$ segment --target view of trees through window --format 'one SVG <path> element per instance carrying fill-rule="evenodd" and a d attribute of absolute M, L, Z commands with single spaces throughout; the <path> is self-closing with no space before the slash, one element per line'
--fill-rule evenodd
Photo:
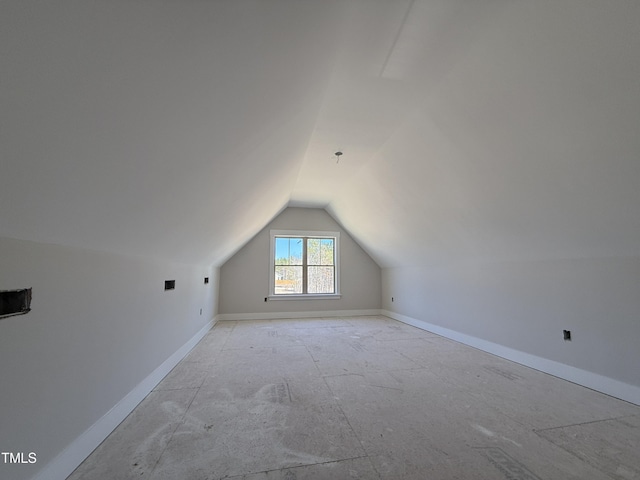
<path fill-rule="evenodd" d="M 335 238 L 290 237 L 275 237 L 275 294 L 335 294 L 335 263 L 334 259 L 335 245 Z"/>

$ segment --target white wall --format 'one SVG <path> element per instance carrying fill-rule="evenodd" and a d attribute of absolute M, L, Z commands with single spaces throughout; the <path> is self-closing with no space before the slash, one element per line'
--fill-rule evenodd
<path fill-rule="evenodd" d="M 155 370 L 206 326 L 215 314 L 217 291 L 217 271 L 207 267 L 160 263 L 107 253 L 0 238 L 0 290 L 33 287 L 32 309 L 29 314 L 0 319 L 0 450 L 14 452 L 36 452 L 37 463 L 30 465 L 6 465 L 0 462 L 0 478 L 7 480 L 31 478 L 100 419 Z M 164 292 L 164 282 L 168 279 L 176 279 L 176 290 Z M 204 285 L 204 276 L 210 277 L 210 284 Z"/>
<path fill-rule="evenodd" d="M 523 353 L 523 363 L 533 363 L 526 360 L 527 354 L 551 361 L 534 362 L 535 366 L 566 377 L 561 371 L 570 371 L 552 363 L 557 362 L 596 375 L 592 376 L 574 371 L 570 379 L 640 404 L 640 350 L 637 345 L 640 334 L 640 257 L 602 257 L 594 258 L 560 259 L 541 261 L 466 263 L 437 268 L 383 268 L 383 309 L 451 330 L 448 335 L 462 334 L 462 341 L 475 343 L 472 337 L 494 343 Z M 611 383 L 606 378 L 637 387 L 629 389 L 619 383 L 614 389 L 603 385 Z M 569 343 L 563 340 L 563 329 L 571 330 L 572 339 Z M 520 361 L 520 355 L 514 351 L 513 356 Z"/>
<path fill-rule="evenodd" d="M 345 310 L 367 310 L 380 308 L 381 276 L 380 268 L 343 228 L 338 225 L 324 209 L 296 208 L 287 208 L 221 267 L 220 280 L 220 314 L 272 313 L 277 312 L 311 312 Z M 277 300 L 263 301 L 269 295 L 270 249 L 270 229 L 340 231 L 340 266 L 341 276 L 340 285 L 342 297 L 338 299 L 306 300 Z"/>

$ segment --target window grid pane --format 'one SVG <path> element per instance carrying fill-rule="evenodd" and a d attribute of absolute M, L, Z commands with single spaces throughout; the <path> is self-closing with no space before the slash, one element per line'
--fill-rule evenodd
<path fill-rule="evenodd" d="M 319 265 L 321 258 L 320 250 L 321 240 L 316 238 L 307 238 L 307 265 Z"/>
<path fill-rule="evenodd" d="M 335 292 L 334 271 L 333 266 L 308 266 L 308 293 L 321 294 L 331 294 Z"/>
<path fill-rule="evenodd" d="M 321 239 L 320 254 L 321 259 L 320 263 L 322 265 L 334 265 L 334 239 Z"/>
<path fill-rule="evenodd" d="M 303 266 L 275 266 L 275 294 L 302 294 L 303 292 L 302 282 L 303 274 Z"/>
<path fill-rule="evenodd" d="M 282 237 L 277 237 L 275 244 L 275 265 L 302 265 L 303 263 L 302 258 L 303 238 Z"/>
<path fill-rule="evenodd" d="M 334 266 L 334 239 L 314 238 L 307 238 L 307 265 L 312 266 L 312 265 L 321 266 Z"/>

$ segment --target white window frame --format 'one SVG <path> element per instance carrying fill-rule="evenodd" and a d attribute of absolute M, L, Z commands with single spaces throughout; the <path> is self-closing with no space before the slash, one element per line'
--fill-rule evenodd
<path fill-rule="evenodd" d="M 270 253 L 269 276 L 269 292 L 268 299 L 273 300 L 338 299 L 341 299 L 340 286 L 340 232 L 332 231 L 270 230 Z M 335 292 L 330 294 L 319 294 L 315 293 L 299 294 L 275 294 L 275 238 L 281 236 L 292 237 L 330 238 L 334 240 L 334 257 L 335 279 Z"/>

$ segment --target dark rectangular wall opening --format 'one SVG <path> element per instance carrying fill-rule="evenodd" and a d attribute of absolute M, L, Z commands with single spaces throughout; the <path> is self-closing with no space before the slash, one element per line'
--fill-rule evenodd
<path fill-rule="evenodd" d="M 175 280 L 166 280 L 164 283 L 164 289 L 167 290 L 171 290 L 175 289 Z"/>
<path fill-rule="evenodd" d="M 29 312 L 30 308 L 32 293 L 32 288 L 13 290 L 4 291 L 0 291 L 0 318 L 10 317 L 9 316 L 25 314 Z"/>
<path fill-rule="evenodd" d="M 209 282 L 209 277 L 204 277 L 204 284 L 208 284 Z"/>

